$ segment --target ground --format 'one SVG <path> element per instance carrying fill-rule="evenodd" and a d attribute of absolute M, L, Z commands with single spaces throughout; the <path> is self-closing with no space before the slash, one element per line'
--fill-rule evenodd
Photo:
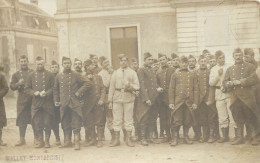
<path fill-rule="evenodd" d="M 141 162 L 148 163 L 167 162 L 171 163 L 174 162 L 210 163 L 208 162 L 225 163 L 238 163 L 242 162 L 255 163 L 260 162 L 260 146 L 253 146 L 246 144 L 235 146 L 233 146 L 228 143 L 221 144 L 217 143 L 210 144 L 206 143 L 195 143 L 192 145 L 180 144 L 175 147 L 170 147 L 168 143 L 158 144 L 152 144 L 146 147 L 140 145 L 140 143 L 136 142 L 136 146 L 131 148 L 126 146 L 121 138 L 121 145 L 118 147 L 109 147 L 109 141 L 110 137 L 108 131 L 106 131 L 106 139 L 104 147 L 100 148 L 92 147 L 84 147 L 79 151 L 75 151 L 71 148 L 61 149 L 53 144 L 56 142 L 52 133 L 51 142 L 52 147 L 48 149 L 37 149 L 33 148 L 33 135 L 31 126 L 28 127 L 28 131 L 26 137 L 27 144 L 22 147 L 14 147 L 14 145 L 18 139 L 18 129 L 15 125 L 15 105 L 15 101 L 12 99 L 5 99 L 8 119 L 8 126 L 3 129 L 3 140 L 9 145 L 5 147 L 0 147 L 0 163 L 11 162 L 48 162 L 52 163 L 61 162 L 70 163 L 74 162 L 95 163 L 103 162 L 108 163 L 137 163 Z M 192 131 L 190 131 L 190 136 L 193 136 Z M 82 132 L 82 138 L 84 137 L 84 133 Z M 62 141 L 63 137 L 61 137 Z"/>

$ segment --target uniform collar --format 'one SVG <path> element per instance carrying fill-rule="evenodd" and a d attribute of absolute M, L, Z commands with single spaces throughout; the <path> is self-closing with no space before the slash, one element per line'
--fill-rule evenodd
<path fill-rule="evenodd" d="M 64 70 L 63 73 L 71 73 L 71 69 L 67 70 Z"/>
<path fill-rule="evenodd" d="M 243 65 L 244 63 L 244 61 L 243 61 L 239 63 L 236 63 L 235 61 L 235 65 Z"/>

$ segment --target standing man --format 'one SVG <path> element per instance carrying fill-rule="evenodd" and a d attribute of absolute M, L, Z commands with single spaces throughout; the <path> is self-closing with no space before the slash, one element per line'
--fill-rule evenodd
<path fill-rule="evenodd" d="M 89 58 L 95 65 L 95 73 L 99 73 L 101 70 L 101 69 L 98 64 L 98 59 L 97 55 L 93 54 L 91 54 L 90 53 Z"/>
<path fill-rule="evenodd" d="M 243 129 L 246 122 L 252 133 L 253 138 L 251 142 L 252 145 L 257 145 L 258 143 L 255 137 L 257 129 L 257 122 L 260 118 L 259 110 L 257 107 L 255 96 L 255 91 L 253 86 L 259 82 L 256 80 L 246 80 L 255 73 L 255 68 L 253 65 L 243 61 L 243 54 L 242 49 L 238 48 L 233 51 L 233 57 L 235 61 L 235 64 L 227 69 L 224 80 L 224 84 L 225 88 L 231 90 L 232 94 L 231 95 L 231 104 L 230 108 L 232 112 L 235 121 L 237 125 L 237 139 L 231 144 L 234 145 L 240 144 L 244 142 L 243 135 Z"/>
<path fill-rule="evenodd" d="M 188 70 L 191 72 L 195 71 L 196 70 L 196 66 L 197 62 L 195 57 L 193 55 L 189 55 L 188 60 L 188 64 L 189 62 L 188 66 Z"/>
<path fill-rule="evenodd" d="M 61 145 L 60 138 L 59 130 L 60 116 L 60 108 L 58 106 L 54 106 L 54 113 L 55 115 L 53 123 L 53 129 L 52 127 L 56 140 L 56 145 Z M 51 69 L 50 67 L 51 73 L 53 73 L 55 77 L 56 77 L 59 72 L 59 65 L 56 61 L 52 61 L 51 64 Z"/>
<path fill-rule="evenodd" d="M 215 93 L 216 106 L 218 114 L 219 127 L 221 128 L 222 133 L 223 137 L 217 141 L 221 143 L 229 141 L 229 128 L 230 126 L 234 128 L 235 132 L 235 139 L 237 136 L 237 129 L 236 124 L 233 118 L 233 116 L 230 109 L 230 96 L 231 96 L 229 92 L 223 87 L 223 83 L 226 72 L 229 66 L 225 62 L 225 56 L 223 52 L 218 50 L 215 54 L 217 62 L 217 65 L 215 66 L 211 69 L 209 82 L 210 86 L 211 86 L 216 88 Z"/>
<path fill-rule="evenodd" d="M 173 53 L 171 54 L 172 62 L 173 69 L 174 67 L 176 71 L 179 67 L 179 58 L 177 54 Z"/>
<path fill-rule="evenodd" d="M 82 61 L 76 58 L 75 57 L 74 64 L 74 68 L 75 72 L 80 73 L 78 74 L 82 74 L 84 72 L 82 70 L 83 66 Z"/>
<path fill-rule="evenodd" d="M 7 122 L 5 110 L 5 105 L 3 100 L 4 96 L 8 93 L 9 88 L 8 87 L 7 80 L 6 82 L 5 76 L 3 70 L 4 72 L 4 67 L 2 63 L 0 63 L 0 146 L 6 146 L 6 142 L 5 144 L 2 140 L 2 133 L 3 127 L 7 125 Z"/>
<path fill-rule="evenodd" d="M 115 137 L 114 141 L 110 146 L 112 147 L 120 145 L 120 140 L 119 142 L 120 135 L 120 131 L 122 128 L 124 122 L 124 127 L 127 133 L 126 142 L 126 143 L 129 147 L 133 147 L 134 145 L 131 139 L 131 135 L 133 126 L 133 112 L 134 106 L 135 96 L 133 92 L 139 89 L 139 81 L 136 72 L 128 67 L 128 59 L 126 55 L 125 54 L 121 54 L 118 56 L 120 60 L 120 68 L 113 73 L 111 79 L 110 83 L 108 99 L 109 103 L 109 108 L 112 109 L 113 113 L 113 126 L 115 133 Z"/>
<path fill-rule="evenodd" d="M 92 84 L 89 82 L 85 82 L 84 86 L 84 82 L 79 74 L 71 70 L 72 62 L 71 64 L 71 59 L 63 56 L 62 61 L 62 65 L 64 69 L 63 72 L 58 74 L 55 79 L 55 83 L 53 89 L 53 91 L 55 106 L 60 106 L 61 121 L 62 127 L 64 134 L 64 146 L 62 147 L 69 147 L 72 145 L 71 138 L 71 133 L 73 130 L 75 142 L 75 150 L 79 150 L 80 148 L 80 143 L 79 141 L 80 133 L 82 122 L 83 117 L 81 105 L 79 98 L 81 96 L 82 96 L 85 91 L 85 86 L 88 87 Z"/>
<path fill-rule="evenodd" d="M 103 121 L 103 131 L 101 132 L 104 132 L 105 127 L 105 123 L 107 123 L 107 127 L 109 130 L 111 134 L 111 138 L 110 145 L 114 140 L 115 136 L 113 126 L 113 114 L 111 109 L 109 109 L 108 96 L 109 89 L 111 76 L 112 74 L 113 73 L 109 72 L 109 68 L 110 64 L 106 57 L 103 56 L 99 58 L 102 69 L 98 74 L 102 79 L 105 89 L 105 96 L 104 103 L 105 115 Z"/>
<path fill-rule="evenodd" d="M 188 59 L 184 56 L 180 58 L 180 70 L 172 75 L 171 77 L 169 89 L 169 107 L 172 109 L 170 122 L 171 120 L 172 137 L 171 146 L 176 146 L 178 143 L 178 135 L 180 127 L 183 126 L 184 138 L 184 142 L 187 144 L 192 144 L 193 142 L 189 140 L 188 134 L 189 130 L 189 129 L 195 121 L 195 118 L 193 112 L 197 107 L 199 100 L 199 90 L 197 81 L 196 74 L 193 72 L 188 71 Z"/>
<path fill-rule="evenodd" d="M 216 65 L 217 64 L 216 59 L 214 55 L 209 55 L 207 59 L 208 59 L 208 63 L 209 67 L 208 65 L 209 69 L 210 69 Z"/>
<path fill-rule="evenodd" d="M 148 52 L 144 54 L 144 67 L 138 69 L 137 73 L 140 83 L 140 94 L 137 100 L 137 103 L 135 115 L 140 126 L 141 132 L 141 144 L 145 146 L 149 145 L 148 144 L 146 137 L 146 131 L 148 131 L 148 134 L 150 138 L 152 137 L 154 129 L 154 124 L 156 121 L 158 113 L 158 109 L 156 104 L 159 93 L 157 92 L 162 92 L 163 89 L 158 86 L 157 81 L 156 75 L 152 69 L 153 59 L 152 55 Z"/>
<path fill-rule="evenodd" d="M 17 89 L 18 93 L 17 104 L 17 115 L 16 124 L 19 128 L 20 139 L 17 144 L 14 145 L 17 146 L 21 146 L 26 144 L 25 140 L 25 136 L 27 125 L 31 123 L 31 112 L 32 96 L 25 93 L 24 89 L 25 83 L 29 75 L 29 74 L 33 72 L 34 71 L 28 68 L 28 62 L 29 64 L 28 58 L 24 55 L 23 55 L 19 57 L 20 70 L 16 72 L 12 75 L 12 77 L 10 85 L 11 90 L 16 91 Z"/>
<path fill-rule="evenodd" d="M 94 145 L 96 144 L 98 148 L 103 147 L 102 136 L 104 128 L 103 121 L 105 115 L 104 108 L 104 104 L 106 92 L 106 90 L 103 84 L 102 78 L 97 74 L 95 72 L 95 64 L 89 59 L 84 62 L 84 66 L 86 70 L 86 75 L 85 77 L 87 81 L 88 81 L 92 80 L 93 84 L 88 90 L 84 97 L 85 98 L 83 108 L 84 126 L 86 131 L 91 132 L 87 135 L 90 135 L 91 139 L 86 145 L 87 146 Z M 95 128 L 97 128 L 97 136 L 98 140 L 96 143 L 96 141 Z"/>
<path fill-rule="evenodd" d="M 32 106 L 31 110 L 32 124 L 34 130 L 35 140 L 35 147 L 37 148 L 41 148 L 45 145 L 45 148 L 50 148 L 50 146 L 49 141 L 52 127 L 52 123 L 54 118 L 54 112 L 53 108 L 54 108 L 52 96 L 52 90 L 54 83 L 54 75 L 50 72 L 46 70 L 45 70 L 44 66 L 45 62 L 41 57 L 37 57 L 36 60 L 36 72 L 32 73 L 29 75 L 25 85 L 25 89 L 26 93 L 33 97 L 32 100 Z M 43 130 L 45 130 L 45 143 L 43 140 Z"/>
<path fill-rule="evenodd" d="M 159 108 L 160 126 L 160 134 L 163 138 L 164 139 L 163 142 L 168 141 L 170 141 L 171 137 L 170 133 L 170 129 L 169 120 L 170 116 L 168 116 L 170 112 L 169 107 L 169 99 L 168 92 L 171 76 L 175 71 L 175 69 L 167 65 L 167 59 L 166 55 L 160 54 L 158 56 L 160 67 L 156 74 L 157 76 L 158 86 L 162 88 L 163 89 L 161 94 L 159 96 Z M 165 131 L 167 136 L 167 140 L 165 140 L 164 135 L 164 131 Z"/>

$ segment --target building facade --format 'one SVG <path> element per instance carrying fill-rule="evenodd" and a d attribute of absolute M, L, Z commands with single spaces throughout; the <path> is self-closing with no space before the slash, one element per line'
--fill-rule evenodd
<path fill-rule="evenodd" d="M 0 61 L 4 63 L 6 68 L 6 71 L 9 77 L 14 72 L 19 68 L 18 63 L 20 55 L 27 55 L 29 59 L 30 65 L 33 69 L 35 58 L 38 56 L 42 56 L 46 60 L 47 64 L 50 64 L 51 60 L 58 60 L 57 35 L 57 27 L 54 18 L 50 16 L 45 12 L 38 8 L 38 0 L 31 0 L 30 4 L 20 2 L 17 0 L 0 0 Z"/>
<path fill-rule="evenodd" d="M 64 56 L 75 57 L 85 60 L 89 57 L 89 54 L 94 54 L 107 56 L 111 61 L 114 67 L 118 67 L 117 54 L 125 53 L 130 57 L 136 57 L 139 61 L 140 66 L 143 62 L 143 52 L 151 52 L 156 58 L 158 53 L 163 53 L 169 55 L 174 52 L 180 55 L 191 55 L 199 56 L 205 48 L 214 54 L 216 50 L 223 50 L 226 54 L 229 61 L 232 61 L 232 50 L 237 47 L 246 48 L 254 48 L 256 53 L 259 54 L 260 29 L 259 2 L 255 0 L 234 0 L 230 1 L 216 0 L 97 0 L 78 0 L 76 4 L 74 0 L 57 0 L 57 12 L 55 16 L 58 28 L 59 44 L 60 57 Z"/>

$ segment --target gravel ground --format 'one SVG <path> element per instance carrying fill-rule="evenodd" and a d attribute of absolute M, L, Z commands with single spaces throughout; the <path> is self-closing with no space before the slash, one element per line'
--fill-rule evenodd
<path fill-rule="evenodd" d="M 5 147 L 0 147 L 0 163 L 11 162 L 48 162 L 52 163 L 61 162 L 71 163 L 73 162 L 96 163 L 102 162 L 109 163 L 137 163 L 142 162 L 146 163 L 169 162 L 206 163 L 244 163 L 246 162 L 251 163 L 256 163 L 260 162 L 260 146 L 253 146 L 245 144 L 236 146 L 229 145 L 231 143 L 220 144 L 216 143 L 212 144 L 204 143 L 195 143 L 192 145 L 180 144 L 176 147 L 170 147 L 168 143 L 158 144 L 151 144 L 147 147 L 141 146 L 137 141 L 135 147 L 131 148 L 126 146 L 121 139 L 121 146 L 112 148 L 108 146 L 110 137 L 108 132 L 106 129 L 106 139 L 104 147 L 100 148 L 92 147 L 84 147 L 79 151 L 75 151 L 71 148 L 62 149 L 54 145 L 55 141 L 52 133 L 51 142 L 52 147 L 48 149 L 37 149 L 33 148 L 33 135 L 31 126 L 28 127 L 28 131 L 26 137 L 27 144 L 22 147 L 14 147 L 14 145 L 18 139 L 18 129 L 15 125 L 15 121 L 14 117 L 16 117 L 15 103 L 15 99 L 5 99 L 8 119 L 8 126 L 3 129 L 3 140 L 9 145 Z M 190 132 L 190 136 L 193 136 L 192 132 Z M 82 131 L 82 133 L 82 139 L 84 136 Z M 63 137 L 61 137 L 62 141 Z"/>

